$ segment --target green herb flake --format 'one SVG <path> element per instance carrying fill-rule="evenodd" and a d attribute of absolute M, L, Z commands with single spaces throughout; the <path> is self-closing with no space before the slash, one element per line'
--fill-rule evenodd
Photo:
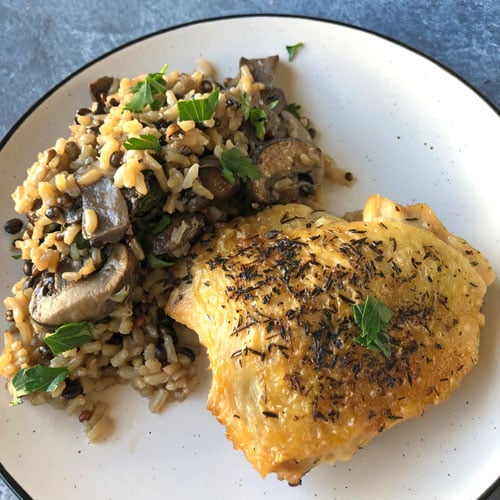
<path fill-rule="evenodd" d="M 21 397 L 39 391 L 52 392 L 63 382 L 70 372 L 68 368 L 64 367 L 53 367 L 37 365 L 30 368 L 23 369 L 16 373 L 11 382 L 14 393 L 10 405 L 14 406 L 22 403 Z"/>
<path fill-rule="evenodd" d="M 382 302 L 371 296 L 367 296 L 365 304 L 356 304 L 352 306 L 353 317 L 355 322 L 361 331 L 361 335 L 355 338 L 356 342 L 372 350 L 379 350 L 389 359 L 391 355 L 389 345 L 390 340 L 385 331 L 386 327 L 393 315 L 392 311 Z"/>
<path fill-rule="evenodd" d="M 289 112 L 293 115 L 298 119 L 300 120 L 301 119 L 300 112 L 301 107 L 299 104 L 293 103 L 288 103 L 284 108 L 284 110 Z"/>
<path fill-rule="evenodd" d="M 252 126 L 254 127 L 257 139 L 262 140 L 264 139 L 265 131 L 265 124 L 267 120 L 267 115 L 265 111 L 261 108 L 253 107 L 250 112 L 249 120 Z"/>
<path fill-rule="evenodd" d="M 160 220 L 154 228 L 153 227 L 152 233 L 153 235 L 157 235 L 161 233 L 170 225 L 171 221 L 171 219 L 169 215 L 165 214 L 163 214 Z"/>
<path fill-rule="evenodd" d="M 279 99 L 276 99 L 267 104 L 268 108 L 271 109 L 271 110 L 276 108 L 279 103 Z"/>
<path fill-rule="evenodd" d="M 288 60 L 291 61 L 294 59 L 300 49 L 304 47 L 304 42 L 300 42 L 294 45 L 288 45 L 287 44 L 286 49 L 288 53 Z"/>
<path fill-rule="evenodd" d="M 218 101 L 219 93 L 219 89 L 217 88 L 212 92 L 210 93 L 208 97 L 204 98 L 181 100 L 177 102 L 179 122 L 180 121 L 192 120 L 198 123 L 208 120 L 213 116 Z"/>
<path fill-rule="evenodd" d="M 56 329 L 54 333 L 46 335 L 44 340 L 54 355 L 60 354 L 71 349 L 78 347 L 88 342 L 93 340 L 92 330 L 94 325 L 90 322 L 85 321 L 83 322 L 78 322 L 65 324 Z"/>
<path fill-rule="evenodd" d="M 244 120 L 248 120 L 250 116 L 250 112 L 252 108 L 251 103 L 250 105 L 250 100 L 247 93 L 243 91 L 241 105 L 241 109 L 243 116 Z"/>
<path fill-rule="evenodd" d="M 11 254 L 11 258 L 15 260 L 20 260 L 21 258 L 21 254 Z"/>
<path fill-rule="evenodd" d="M 268 118 L 266 113 L 264 109 L 256 107 L 252 107 L 248 96 L 246 92 L 243 92 L 241 106 L 241 108 L 244 120 L 249 121 L 253 128 L 254 128 L 257 139 L 262 140 L 264 139 L 265 131 L 265 124 Z M 273 109 L 280 102 L 277 100 L 272 102 L 268 105 L 269 109 Z"/>
<path fill-rule="evenodd" d="M 155 255 L 151 253 L 149 254 L 148 255 L 147 264 L 150 269 L 156 269 L 168 267 L 174 265 L 174 263 L 172 262 L 165 261 L 155 256 Z"/>
<path fill-rule="evenodd" d="M 90 248 L 90 242 L 84 238 L 82 232 L 79 232 L 76 236 L 74 240 L 75 245 L 78 250 L 82 250 Z"/>
<path fill-rule="evenodd" d="M 138 200 L 135 207 L 131 207 L 131 213 L 134 218 L 146 216 L 157 207 L 161 206 L 165 203 L 167 196 L 162 190 L 154 174 L 152 173 L 146 172 L 145 176 L 147 187 L 148 187 L 147 194 Z M 134 234 L 138 233 L 134 230 Z"/>
<path fill-rule="evenodd" d="M 232 148 L 220 154 L 220 161 L 222 168 L 222 175 L 233 185 L 235 184 L 236 180 L 235 176 L 240 178 L 242 180 L 255 180 L 261 178 L 262 174 L 259 168 L 249 157 L 244 154 L 237 148 Z"/>
<path fill-rule="evenodd" d="M 157 137 L 151 134 L 145 134 L 138 137 L 132 137 L 128 138 L 124 145 L 125 149 L 130 150 L 152 150 L 158 153 L 161 152 L 161 146 L 159 141 Z"/>
<path fill-rule="evenodd" d="M 167 84 L 163 77 L 168 66 L 165 64 L 160 72 L 148 74 L 144 80 L 136 84 L 130 91 L 136 94 L 134 97 L 125 107 L 125 109 L 135 113 L 141 113 L 148 104 L 152 110 L 158 110 L 163 102 L 155 98 L 155 95 L 165 94 L 167 88 Z"/>

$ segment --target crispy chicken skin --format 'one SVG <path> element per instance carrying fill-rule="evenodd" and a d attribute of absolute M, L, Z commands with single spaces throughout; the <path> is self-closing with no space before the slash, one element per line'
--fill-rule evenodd
<path fill-rule="evenodd" d="M 272 472 L 293 485 L 300 483 L 302 476 L 318 463 L 347 460 L 376 435 L 405 420 L 422 414 L 427 405 L 442 403 L 459 385 L 462 378 L 477 362 L 480 329 L 484 321 L 480 309 L 487 286 L 494 277 L 490 269 L 483 278 L 466 256 L 429 230 L 380 214 L 366 214 L 368 221 L 346 221 L 302 205 L 292 204 L 271 207 L 252 217 L 237 219 L 207 234 L 175 270 L 178 279 L 165 310 L 172 317 L 197 332 L 208 353 L 213 378 L 207 406 L 226 428 L 228 438 L 240 449 L 263 477 Z M 386 330 L 390 340 L 390 357 L 361 345 L 354 340 L 361 332 L 353 319 L 352 304 L 363 303 L 370 294 L 390 307 L 394 315 Z"/>

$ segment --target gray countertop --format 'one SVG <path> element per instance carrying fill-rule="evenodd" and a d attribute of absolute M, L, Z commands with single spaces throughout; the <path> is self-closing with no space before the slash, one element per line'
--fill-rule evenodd
<path fill-rule="evenodd" d="M 106 2 L 94 0 L 80 2 L 0 0 L 0 79 L 2 83 L 2 111 L 0 117 L 0 141 L 30 107 L 57 83 L 93 59 L 129 41 L 164 28 L 202 19 L 242 14 L 290 14 L 328 19 L 364 28 L 389 37 L 412 47 L 445 66 L 470 84 L 498 109 L 500 105 L 500 3 L 496 0 L 306 0 L 253 0 L 239 1 L 213 0 L 209 1 L 189 0 L 175 3 L 169 0 L 135 2 L 111 0 Z M 16 498 L 0 478 L 0 500 Z"/>

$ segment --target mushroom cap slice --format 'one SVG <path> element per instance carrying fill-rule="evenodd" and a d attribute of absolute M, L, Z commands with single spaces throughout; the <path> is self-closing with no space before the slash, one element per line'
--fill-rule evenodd
<path fill-rule="evenodd" d="M 242 57 L 240 59 L 239 66 L 247 65 L 255 81 L 263 83 L 266 88 L 273 88 L 275 76 L 279 60 L 279 55 L 267 56 L 269 57 L 249 59 Z"/>
<path fill-rule="evenodd" d="M 256 162 L 262 173 L 262 177 L 249 183 L 248 188 L 250 195 L 255 201 L 265 204 L 286 203 L 299 200 L 315 192 L 324 177 L 324 165 L 321 150 L 310 142 L 295 138 L 286 138 L 267 143 L 256 151 Z"/>
<path fill-rule="evenodd" d="M 39 323 L 50 326 L 59 326 L 71 322 L 100 320 L 116 309 L 136 284 L 139 277 L 140 263 L 128 247 L 122 244 L 112 245 L 109 256 L 105 264 L 98 272 L 87 278 L 83 278 L 76 282 L 69 282 L 62 279 L 54 280 L 62 284 L 53 290 L 52 294 L 47 294 L 43 279 L 35 288 L 29 305 L 29 310 L 33 319 Z"/>
<path fill-rule="evenodd" d="M 125 234 L 130 224 L 128 209 L 126 201 L 120 190 L 115 186 L 112 178 L 105 177 L 93 184 L 87 185 L 81 187 L 82 199 L 82 206 L 83 210 L 88 209 L 94 210 L 98 219 L 98 224 L 96 229 L 92 232 L 88 232 L 84 223 L 83 228 L 83 234 L 85 238 L 91 240 L 95 243 L 118 243 Z"/>

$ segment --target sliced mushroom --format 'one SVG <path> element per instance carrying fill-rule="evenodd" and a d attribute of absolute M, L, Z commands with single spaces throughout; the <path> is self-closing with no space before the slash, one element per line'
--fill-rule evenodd
<path fill-rule="evenodd" d="M 324 168 L 321 150 L 310 142 L 294 138 L 288 138 L 269 142 L 256 152 L 256 162 L 262 173 L 262 177 L 249 183 L 248 190 L 251 197 L 256 201 L 264 204 L 285 203 L 296 201 L 314 193 L 324 176 Z"/>
<path fill-rule="evenodd" d="M 260 92 L 260 98 L 263 103 L 267 106 L 271 106 L 274 112 L 280 114 L 284 110 L 287 105 L 286 97 L 284 92 L 282 89 L 275 87 L 271 88 L 266 88 Z"/>
<path fill-rule="evenodd" d="M 312 141 L 311 135 L 308 129 L 302 124 L 300 120 L 296 118 L 293 114 L 287 111 L 282 111 L 281 115 L 283 119 L 286 123 L 287 129 L 287 136 L 297 138 L 304 141 Z"/>
<path fill-rule="evenodd" d="M 176 214 L 172 216 L 171 222 L 167 229 L 153 238 L 152 243 L 152 253 L 157 256 L 165 255 L 169 257 L 181 257 L 187 253 L 193 240 L 200 232 L 204 225 L 204 219 L 198 214 L 184 213 L 186 214 Z"/>
<path fill-rule="evenodd" d="M 255 80 L 264 84 L 266 88 L 272 88 L 274 83 L 275 75 L 279 59 L 279 55 L 269 56 L 270 57 L 250 59 L 242 57 L 240 59 L 240 66 L 247 65 Z"/>
<path fill-rule="evenodd" d="M 90 84 L 89 89 L 94 101 L 100 102 L 102 99 L 102 97 L 106 97 L 110 91 L 118 82 L 117 78 L 107 76 L 103 76 Z"/>
<path fill-rule="evenodd" d="M 57 279 L 48 278 L 51 280 L 51 287 L 47 286 L 45 280 L 40 281 L 34 290 L 29 305 L 29 310 L 33 319 L 39 323 L 50 326 L 59 326 L 71 322 L 86 321 L 96 321 L 105 317 L 118 307 L 135 285 L 139 277 L 140 266 L 139 262 L 132 252 L 123 244 L 112 245 L 109 256 L 101 269 L 96 273 L 87 278 L 83 278 L 79 281 L 71 282 L 63 280 L 60 272 L 56 273 Z"/>
<path fill-rule="evenodd" d="M 86 209 L 90 209 L 94 210 L 97 216 L 98 222 L 97 228 L 90 233 L 83 223 L 83 234 L 85 238 L 91 240 L 95 243 L 115 243 L 119 242 L 126 232 L 130 224 L 127 203 L 120 190 L 115 186 L 112 178 L 105 177 L 95 183 L 81 187 L 82 207 L 84 215 Z"/>
<path fill-rule="evenodd" d="M 222 174 L 222 168 L 219 160 L 214 154 L 200 158 L 199 178 L 205 188 L 206 187 L 214 196 L 213 201 L 226 201 L 232 197 L 237 193 L 239 186 L 236 182 L 233 186 Z"/>

